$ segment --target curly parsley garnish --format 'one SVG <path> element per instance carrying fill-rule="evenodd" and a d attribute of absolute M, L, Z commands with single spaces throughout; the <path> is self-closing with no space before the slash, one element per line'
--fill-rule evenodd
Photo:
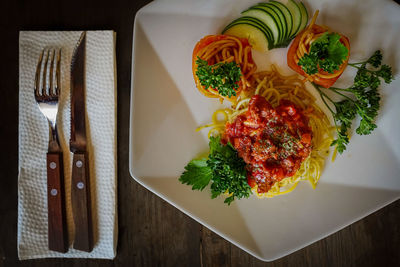
<path fill-rule="evenodd" d="M 203 159 L 193 160 L 189 162 L 179 180 L 182 184 L 192 185 L 192 190 L 203 190 L 211 181 L 211 198 L 215 198 L 221 194 L 228 193 L 230 196 L 225 199 L 224 203 L 230 204 L 236 198 L 248 198 L 252 192 L 250 187 L 247 182 L 246 169 L 245 170 L 246 165 L 242 158 L 239 157 L 237 152 L 229 142 L 224 146 L 221 142 L 220 137 L 210 137 L 209 148 L 210 146 L 210 153 L 207 159 Z"/>
<path fill-rule="evenodd" d="M 374 121 L 378 114 L 380 106 L 380 95 L 378 91 L 382 78 L 388 85 L 394 78 L 390 66 L 386 65 L 381 65 L 382 55 L 378 49 L 368 60 L 361 62 L 347 64 L 358 69 L 353 85 L 346 89 L 333 87 L 327 88 L 331 91 L 343 97 L 343 100 L 336 102 L 331 99 L 317 84 L 313 84 L 318 91 L 323 101 L 333 115 L 337 133 L 337 138 L 333 141 L 331 145 L 336 145 L 338 153 L 342 153 L 346 149 L 346 145 L 349 143 L 348 132 L 352 125 L 352 122 L 358 113 L 361 118 L 360 123 L 356 129 L 356 133 L 360 135 L 369 135 L 377 126 Z M 329 106 L 326 99 L 335 107 L 336 112 Z"/>
<path fill-rule="evenodd" d="M 303 71 L 310 75 L 317 73 L 319 69 L 321 69 L 329 73 L 333 73 L 338 70 L 341 64 L 347 59 L 349 51 L 340 41 L 341 36 L 337 33 L 331 33 L 325 32 L 325 33 L 313 42 L 312 42 L 309 53 L 304 54 L 304 56 L 299 59 L 298 65 L 302 67 Z"/>
<path fill-rule="evenodd" d="M 220 95 L 229 97 L 236 96 L 236 92 L 239 87 L 238 83 L 240 80 L 242 75 L 241 70 L 239 66 L 236 62 L 225 63 L 221 62 L 213 65 L 208 65 L 207 61 L 197 57 L 196 63 L 197 67 L 196 75 L 197 75 L 202 86 L 203 86 L 208 90 L 209 87 L 217 89 Z"/>

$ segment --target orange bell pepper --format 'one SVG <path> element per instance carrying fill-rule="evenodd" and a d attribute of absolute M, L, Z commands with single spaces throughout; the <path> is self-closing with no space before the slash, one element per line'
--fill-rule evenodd
<path fill-rule="evenodd" d="M 287 55 L 287 63 L 289 67 L 301 75 L 307 78 L 307 74 L 303 71 L 302 67 L 298 65 L 295 61 L 295 55 L 297 51 L 299 46 L 300 40 L 305 29 L 296 36 L 289 49 Z M 341 75 L 346 67 L 342 67 L 338 72 L 340 72 L 339 75 L 329 79 L 320 77 L 319 80 L 316 80 L 313 82 L 324 87 L 327 88 L 331 87 Z M 314 24 L 310 30 L 315 34 L 319 34 L 327 31 L 327 29 L 315 24 Z M 346 46 L 350 53 L 350 49 L 349 40 L 346 36 L 340 34 L 341 38 L 340 40 L 342 44 Z M 329 74 L 329 73 L 319 70 L 320 74 Z M 347 65 L 349 57 L 348 57 L 345 62 L 341 63 Z"/>
<path fill-rule="evenodd" d="M 212 43 L 217 42 L 217 41 L 226 39 L 229 35 L 208 35 L 204 37 L 199 41 L 197 43 L 193 50 L 192 59 L 192 70 L 195 83 L 199 91 L 204 95 L 208 97 L 215 97 L 213 98 L 219 97 L 223 97 L 216 94 L 209 92 L 208 88 L 204 88 L 201 84 L 197 75 L 196 76 L 197 66 L 196 61 L 199 53 L 201 50 Z M 243 48 L 243 49 L 248 46 L 250 46 L 250 45 L 247 39 L 241 38 L 237 38 L 241 41 Z M 254 64 L 254 62 L 251 56 L 251 54 L 248 58 L 248 62 Z M 237 91 L 239 93 L 242 89 L 241 81 L 239 81 L 239 87 Z M 230 98 L 224 97 L 227 99 L 232 101 L 233 100 L 237 98 L 234 95 Z"/>

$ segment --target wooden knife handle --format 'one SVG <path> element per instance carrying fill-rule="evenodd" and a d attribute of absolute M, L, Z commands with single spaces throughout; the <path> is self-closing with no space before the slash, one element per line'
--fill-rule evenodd
<path fill-rule="evenodd" d="M 64 180 L 64 173 L 62 153 L 56 153 L 47 153 L 47 187 L 48 209 L 48 246 L 50 250 L 65 253 L 68 249 L 68 235 L 67 231 L 66 218 Z"/>
<path fill-rule="evenodd" d="M 73 154 L 72 177 L 71 196 L 73 216 L 75 227 L 75 234 L 73 247 L 78 250 L 89 252 L 93 250 L 93 229 L 92 225 L 91 202 L 89 171 L 89 162 L 87 153 L 85 151 L 81 153 L 77 152 Z"/>

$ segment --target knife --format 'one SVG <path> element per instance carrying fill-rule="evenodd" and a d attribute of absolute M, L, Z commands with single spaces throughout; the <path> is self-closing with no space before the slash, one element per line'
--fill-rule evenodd
<path fill-rule="evenodd" d="M 71 185 L 71 194 L 72 210 L 75 229 L 73 248 L 79 250 L 90 252 L 93 248 L 93 236 L 91 206 L 90 181 L 89 168 L 89 159 L 87 149 L 86 129 L 85 120 L 85 60 L 86 38 L 86 32 L 83 32 L 74 51 L 71 63 L 71 127 L 70 150 L 73 154 Z"/>

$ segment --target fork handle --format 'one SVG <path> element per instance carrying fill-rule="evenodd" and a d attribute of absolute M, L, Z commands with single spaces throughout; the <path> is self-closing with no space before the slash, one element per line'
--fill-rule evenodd
<path fill-rule="evenodd" d="M 65 253 L 68 249 L 68 238 L 66 221 L 66 217 L 64 183 L 64 173 L 62 153 L 58 152 L 49 152 L 47 155 L 47 187 L 48 209 L 48 246 L 50 250 Z"/>
<path fill-rule="evenodd" d="M 89 165 L 88 154 L 85 152 L 75 152 L 73 156 L 72 175 L 71 198 L 73 215 L 75 227 L 75 235 L 73 247 L 78 250 L 89 252 L 93 249 L 93 235 L 92 222 L 91 201 L 89 171 Z"/>

